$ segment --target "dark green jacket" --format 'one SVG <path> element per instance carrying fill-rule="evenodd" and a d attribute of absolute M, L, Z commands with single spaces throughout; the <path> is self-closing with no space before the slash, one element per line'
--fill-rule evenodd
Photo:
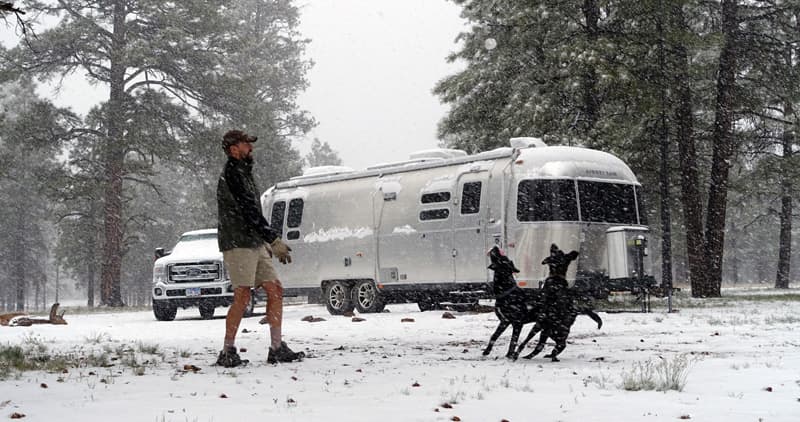
<path fill-rule="evenodd" d="M 218 181 L 217 197 L 218 207 L 218 243 L 221 252 L 235 248 L 255 248 L 265 243 L 271 243 L 279 236 L 268 224 L 261 211 L 258 190 L 252 175 L 253 159 L 238 160 L 230 156 Z"/>

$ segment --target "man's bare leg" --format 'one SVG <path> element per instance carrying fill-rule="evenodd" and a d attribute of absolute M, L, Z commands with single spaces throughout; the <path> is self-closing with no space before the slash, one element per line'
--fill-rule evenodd
<path fill-rule="evenodd" d="M 267 296 L 266 313 L 264 318 L 270 327 L 270 343 L 273 350 L 280 348 L 282 339 L 282 321 L 283 299 L 283 288 L 279 280 L 262 282 L 262 286 L 265 291 Z"/>
<path fill-rule="evenodd" d="M 233 301 L 226 316 L 226 326 L 224 342 L 224 347 L 233 347 L 235 343 L 235 337 L 237 332 L 246 308 L 250 301 L 250 287 L 235 287 Z"/>

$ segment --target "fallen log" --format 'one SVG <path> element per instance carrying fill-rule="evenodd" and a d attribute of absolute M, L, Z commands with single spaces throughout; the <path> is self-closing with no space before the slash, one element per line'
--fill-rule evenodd
<path fill-rule="evenodd" d="M 11 312 L 13 313 L 0 314 L 0 326 L 8 326 L 11 320 L 14 318 L 25 315 L 27 314 L 23 312 Z"/>

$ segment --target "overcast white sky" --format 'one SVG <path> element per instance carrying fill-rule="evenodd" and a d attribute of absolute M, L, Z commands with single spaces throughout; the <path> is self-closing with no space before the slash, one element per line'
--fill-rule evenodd
<path fill-rule="evenodd" d="M 436 124 L 447 110 L 431 92 L 436 82 L 459 68 L 446 63 L 445 56 L 456 49 L 455 38 L 464 26 L 459 7 L 444 0 L 308 0 L 302 8 L 301 31 L 312 40 L 307 55 L 317 63 L 308 75 L 311 85 L 300 101 L 319 121 L 319 125 L 310 136 L 326 141 L 339 153 L 345 164 L 359 169 L 375 163 L 405 159 L 411 151 L 437 147 Z"/>
<path fill-rule="evenodd" d="M 301 0 L 296 3 L 302 11 L 300 30 L 311 41 L 306 55 L 316 63 L 307 76 L 311 86 L 300 98 L 300 105 L 314 116 L 319 124 L 306 139 L 295 146 L 305 155 L 314 136 L 329 143 L 340 155 L 345 165 L 358 169 L 376 163 L 406 159 L 410 152 L 437 147 L 436 125 L 447 110 L 431 92 L 436 82 L 445 76 L 458 70 L 459 66 L 446 63 L 445 57 L 456 49 L 455 38 L 464 26 L 459 7 L 445 0 Z M 45 88 L 40 94 L 50 97 L 59 105 L 72 107 L 76 112 L 83 114 L 94 104 L 107 98 L 106 89 L 94 89 L 79 77 L 68 78 L 59 94 Z M 0 38 L 7 46 L 16 36 L 9 29 L 0 28 Z"/>

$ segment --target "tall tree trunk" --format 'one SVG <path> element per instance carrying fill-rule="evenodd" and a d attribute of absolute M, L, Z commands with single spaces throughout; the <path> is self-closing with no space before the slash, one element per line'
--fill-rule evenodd
<path fill-rule="evenodd" d="M 87 277 L 88 281 L 87 294 L 87 307 L 92 308 L 95 306 L 95 288 L 96 268 L 96 264 L 94 260 L 89 260 L 87 267 Z"/>
<path fill-rule="evenodd" d="M 585 64 L 583 79 L 583 110 L 585 117 L 584 136 L 591 141 L 590 145 L 594 144 L 594 139 L 590 139 L 593 133 L 598 118 L 599 108 L 599 101 L 597 89 L 598 79 L 596 70 L 593 64 Z M 600 11 L 596 0 L 584 0 L 582 10 L 586 23 L 585 28 L 588 45 L 595 48 L 599 37 L 599 27 Z"/>
<path fill-rule="evenodd" d="M 734 153 L 733 131 L 734 109 L 735 105 L 734 96 L 735 80 L 737 64 L 736 55 L 738 12 L 737 0 L 722 0 L 722 27 L 723 43 L 720 53 L 716 89 L 715 120 L 712 137 L 713 145 L 712 160 L 706 221 L 705 243 L 707 279 L 702 283 L 692 284 L 692 297 L 720 297 L 721 284 L 729 171 Z"/>
<path fill-rule="evenodd" d="M 20 311 L 25 310 L 26 300 L 26 279 L 25 256 L 27 247 L 24 236 L 25 230 L 25 219 L 22 212 L 17 213 L 18 222 L 17 226 L 18 230 L 14 232 L 13 236 L 15 237 L 13 257 L 14 255 L 13 266 L 14 270 L 11 276 L 15 287 L 14 292 L 15 310 Z"/>
<path fill-rule="evenodd" d="M 735 285 L 740 282 L 740 270 L 739 266 L 740 260 L 737 254 L 732 254 L 731 259 L 731 271 L 732 283 Z M 732 230 L 730 238 L 730 245 L 731 249 L 735 251 L 738 250 L 738 241 L 740 233 L 738 230 Z"/>
<path fill-rule="evenodd" d="M 680 166 L 681 198 L 685 224 L 686 250 L 688 266 L 688 276 L 692 286 L 696 283 L 704 284 L 703 257 L 703 230 L 702 221 L 703 211 L 699 185 L 698 162 L 694 136 L 693 102 L 689 64 L 689 58 L 686 46 L 682 43 L 674 46 L 676 64 L 676 76 L 675 83 L 677 98 L 677 106 L 675 112 L 675 122 L 678 147 L 678 161 Z M 677 4 L 673 9 L 672 17 L 675 21 L 675 28 L 679 28 L 683 32 L 689 31 L 681 5 Z"/>
<path fill-rule="evenodd" d="M 113 29 L 110 70 L 110 93 L 108 105 L 107 127 L 108 135 L 106 142 L 104 159 L 105 163 L 105 183 L 104 236 L 103 257 L 101 275 L 101 304 L 108 306 L 124 306 L 121 296 L 120 285 L 121 272 L 123 228 L 122 217 L 122 199 L 124 152 L 123 138 L 124 112 L 124 88 L 126 68 L 124 62 L 126 3 L 122 0 L 116 0 L 114 7 Z"/>
<path fill-rule="evenodd" d="M 660 81 L 661 85 L 660 135 L 659 143 L 660 147 L 660 186 L 661 206 L 662 240 L 662 286 L 666 289 L 672 287 L 672 257 L 671 216 L 670 209 L 671 205 L 669 175 L 669 131 L 667 119 L 667 88 L 668 84 L 664 40 L 664 30 L 660 18 L 656 26 L 659 33 L 659 63 L 661 76 Z"/>
<path fill-rule="evenodd" d="M 775 288 L 786 289 L 789 287 L 789 281 L 791 254 L 792 207 L 792 183 L 790 175 L 790 160 L 792 156 L 792 146 L 794 139 L 793 126 L 786 124 L 784 127 L 782 139 L 782 155 L 780 167 L 781 193 L 780 229 L 779 242 L 779 252 L 777 273 L 776 277 Z M 784 104 L 784 118 L 788 120 L 792 118 L 794 112 L 792 104 L 788 102 Z"/>
<path fill-rule="evenodd" d="M 34 304 L 33 308 L 37 310 L 40 309 L 41 290 L 41 280 L 34 280 Z"/>

